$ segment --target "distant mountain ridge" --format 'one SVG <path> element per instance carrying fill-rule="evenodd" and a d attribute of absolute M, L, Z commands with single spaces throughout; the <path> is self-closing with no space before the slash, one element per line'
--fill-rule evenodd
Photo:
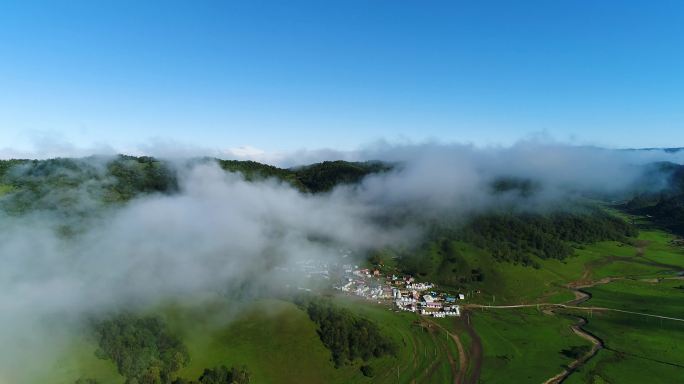
<path fill-rule="evenodd" d="M 146 156 L 119 155 L 112 158 L 97 157 L 79 158 L 59 158 L 43 160 L 28 160 L 24 159 L 0 160 L 0 210 L 11 213 L 21 213 L 36 209 L 60 210 L 68 214 L 86 214 L 93 204 L 124 202 L 142 194 L 157 193 L 173 194 L 179 190 L 177 167 L 166 161 Z M 273 178 L 289 184 L 305 193 L 321 193 L 329 191 L 338 185 L 359 183 L 367 175 L 391 170 L 393 165 L 377 161 L 358 162 L 328 161 L 292 168 L 281 168 L 252 161 L 224 160 L 212 158 L 189 159 L 188 165 L 206 162 L 214 162 L 225 171 L 240 173 L 248 181 Z"/>
<path fill-rule="evenodd" d="M 392 169 L 393 165 L 379 161 L 351 162 L 339 160 L 327 161 L 289 168 L 281 168 L 252 161 L 224 160 L 217 160 L 222 169 L 233 172 L 241 172 L 248 181 L 257 178 L 263 178 L 274 177 L 291 184 L 302 191 L 314 193 L 326 192 L 341 184 L 354 184 L 359 182 L 366 176 L 370 174 L 385 172 Z"/>
<path fill-rule="evenodd" d="M 625 204 L 625 208 L 632 213 L 650 216 L 654 222 L 680 235 L 684 235 L 684 165 L 667 162 L 656 163 L 651 165 L 654 173 L 660 173 L 664 175 L 666 179 L 666 184 L 664 188 L 658 192 L 642 193 L 636 196 Z"/>
<path fill-rule="evenodd" d="M 664 147 L 666 148 L 658 147 L 651 147 L 647 148 L 629 148 L 624 150 L 633 151 L 663 151 L 669 153 L 676 153 L 682 151 L 684 151 L 684 147 Z"/>

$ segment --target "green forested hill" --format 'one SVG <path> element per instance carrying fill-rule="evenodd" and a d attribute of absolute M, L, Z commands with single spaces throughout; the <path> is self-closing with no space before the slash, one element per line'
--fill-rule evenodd
<path fill-rule="evenodd" d="M 649 216 L 657 224 L 680 234 L 684 234 L 684 165 L 669 163 L 657 163 L 652 166 L 650 177 L 653 179 L 659 178 L 664 180 L 664 188 L 656 192 L 642 193 L 638 195 L 625 204 L 625 208 L 632 213 Z"/>
<path fill-rule="evenodd" d="M 223 169 L 230 172 L 238 172 L 242 174 L 246 180 L 251 181 L 261 179 L 273 178 L 290 183 L 297 188 L 304 191 L 306 189 L 296 177 L 295 173 L 288 169 L 275 167 L 275 166 L 264 164 L 253 161 L 223 160 L 218 160 L 219 166 Z"/>
<path fill-rule="evenodd" d="M 59 159 L 39 160 L 0 160 L 0 207 L 6 212 L 17 214 L 37 209 L 55 210 L 66 215 L 86 215 L 101 204 L 114 204 L 127 201 L 139 195 L 151 193 L 174 193 L 178 191 L 177 167 L 156 158 L 119 155 L 112 158 Z M 407 252 L 399 258 L 401 266 L 405 271 L 425 275 L 454 257 L 444 246 L 451 241 L 459 241 L 470 244 L 491 254 L 495 260 L 529 266 L 538 267 L 540 259 L 564 259 L 573 253 L 573 246 L 606 240 L 622 240 L 635 234 L 634 229 L 622 221 L 597 210 L 585 210 L 581 213 L 529 214 L 494 212 L 473 217 L 468 222 L 451 225 L 444 220 L 426 224 L 427 240 L 418 252 Z M 337 185 L 358 183 L 369 174 L 388 171 L 393 166 L 380 162 L 362 162 L 328 161 L 295 168 L 281 168 L 252 161 L 222 160 L 207 158 L 192 161 L 215 161 L 224 171 L 241 173 L 246 180 L 274 179 L 290 184 L 302 192 L 319 193 L 328 191 Z M 513 179 L 501 179 L 492 184 L 493 193 L 516 191 L 523 197 L 529 197 L 540 187 L 529 180 Z M 674 165 L 660 164 L 659 168 L 672 173 L 673 180 L 682 175 Z M 676 204 L 676 199 L 662 201 L 649 209 L 671 209 L 667 204 Z M 413 219 L 406 217 L 401 222 Z"/>
<path fill-rule="evenodd" d="M 334 161 L 327 161 L 299 167 L 289 168 L 281 168 L 252 161 L 218 160 L 222 169 L 233 172 L 240 172 L 248 181 L 267 178 L 275 178 L 287 182 L 302 191 L 316 193 L 329 191 L 339 184 L 352 184 L 360 182 L 367 175 L 391 170 L 391 165 L 377 161 L 360 162 Z"/>
<path fill-rule="evenodd" d="M 95 157 L 79 159 L 62 158 L 43 160 L 0 160 L 0 191 L 6 191 L 1 194 L 0 207 L 6 212 L 16 214 L 36 210 L 57 210 L 66 213 L 85 213 L 101 203 L 124 202 L 140 194 L 156 192 L 169 193 L 176 191 L 178 187 L 175 171 L 165 162 L 148 157 L 121 156 L 113 158 L 101 158 Z"/>
<path fill-rule="evenodd" d="M 314 193 L 328 191 L 340 184 L 352 184 L 360 182 L 368 174 L 388 171 L 392 168 L 390 165 L 378 161 L 360 162 L 349 162 L 337 160 L 339 161 L 327 161 L 297 168 L 291 170 L 294 174 L 297 180 L 309 191 Z"/>
<path fill-rule="evenodd" d="M 389 213 L 378 219 L 399 226 L 410 222 L 423 228 L 425 236 L 412 248 L 384 247 L 371 254 L 370 262 L 389 274 L 409 273 L 421 281 L 435 282 L 440 293 L 467 293 L 461 318 L 433 319 L 396 311 L 376 302 L 336 297 L 325 298 L 333 304 L 292 303 L 271 297 L 252 303 L 230 322 L 236 303 L 223 296 L 198 304 L 170 304 L 138 314 L 142 320 L 109 321 L 94 335 L 80 334 L 45 379 L 30 381 L 72 384 L 76 378 L 95 378 L 102 384 L 123 382 L 119 371 L 132 378 L 176 377 L 195 380 L 213 372 L 227 377 L 230 367 L 246 366 L 255 382 L 332 383 L 454 382 L 464 355 L 467 377 L 489 382 L 544 382 L 573 360 L 568 352 L 588 350 L 589 342 L 576 336 L 577 318 L 587 312 L 562 312 L 543 303 L 568 303 L 578 298 L 572 284 L 590 289 L 593 297 L 588 304 L 676 316 L 682 290 L 679 273 L 684 267 L 684 251 L 671 235 L 634 225 L 646 218 L 627 215 L 596 204 L 566 202 L 564 211 L 533 212 L 501 207 L 451 222 L 446 212 L 433 219 Z M 0 209 L 13 214 L 49 209 L 64 215 L 89 215 L 94 207 L 120 204 L 145 194 L 173 194 L 179 190 L 178 166 L 150 157 L 119 156 L 104 158 L 0 161 Z M 585 327 L 607 343 L 586 367 L 573 373 L 569 382 L 597 383 L 596 377 L 612 378 L 609 382 L 627 382 L 632 376 L 644 381 L 651 377 L 664 377 L 667 383 L 682 375 L 678 364 L 683 352 L 674 341 L 683 334 L 679 323 L 664 323 L 620 313 L 594 313 Z M 226 172 L 238 172 L 247 180 L 273 179 L 290 184 L 303 193 L 322 193 L 338 185 L 359 183 L 368 174 L 387 171 L 392 166 L 378 162 L 358 163 L 335 161 L 288 169 L 247 161 L 199 159 L 216 162 Z M 683 223 L 684 167 L 662 163 L 669 187 L 657 195 L 643 193 L 629 209 L 650 214 L 658 223 Z M 512 194 L 532 199 L 540 187 L 529 179 L 502 178 L 490 184 L 492 194 Z M 541 304 L 543 308 L 481 308 L 481 304 Z M 149 319 L 149 315 L 162 319 L 168 326 Z M 666 364 L 650 359 L 657 353 Z M 639 368 L 623 374 L 631 365 Z"/>
<path fill-rule="evenodd" d="M 17 214 L 37 209 L 61 210 L 67 212 L 91 209 L 93 204 L 125 202 L 141 194 L 156 193 L 175 193 L 178 189 L 177 168 L 166 161 L 145 156 L 141 157 L 120 155 L 112 158 L 96 157 L 78 159 L 62 158 L 42 160 L 0 160 L 0 208 L 6 212 Z M 224 171 L 241 173 L 247 181 L 273 178 L 290 184 L 302 192 L 316 193 L 325 192 L 340 184 L 358 183 L 369 174 L 389 170 L 390 166 L 380 162 L 357 162 L 331 161 L 294 168 L 281 168 L 252 161 L 202 159 L 199 161 L 216 161 Z"/>
<path fill-rule="evenodd" d="M 537 269 L 542 268 L 543 260 L 557 260 L 562 262 L 573 256 L 576 250 L 592 243 L 603 241 L 631 242 L 638 234 L 636 229 L 625 221 L 598 209 L 586 209 L 582 212 L 569 212 L 549 214 L 530 213 L 516 214 L 499 212 L 479 215 L 462 224 L 432 223 L 422 244 L 414 249 L 398 250 L 383 250 L 372 256 L 370 261 L 377 264 L 393 259 L 398 269 L 403 272 L 424 277 L 441 284 L 452 286 L 467 286 L 481 283 L 488 277 L 481 267 L 492 262 L 505 263 Z M 474 262 L 464 257 L 463 245 L 467 245 L 468 251 L 487 255 Z"/>

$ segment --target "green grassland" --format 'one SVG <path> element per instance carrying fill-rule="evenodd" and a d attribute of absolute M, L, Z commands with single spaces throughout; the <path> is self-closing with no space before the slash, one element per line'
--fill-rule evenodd
<path fill-rule="evenodd" d="M 167 304 L 151 311 L 163 318 L 173 332 L 181 338 L 188 348 L 191 359 L 190 364 L 177 373 L 182 377 L 197 378 L 205 368 L 221 365 L 246 365 L 255 383 L 371 383 L 422 383 L 449 382 L 453 374 L 447 351 L 451 352 L 454 359 L 458 360 L 456 349 L 451 340 L 446 338 L 444 332 L 423 322 L 416 314 L 391 312 L 386 306 L 374 305 L 367 302 L 340 298 L 336 303 L 378 323 L 384 333 L 393 338 L 399 346 L 397 355 L 373 359 L 370 363 L 376 373 L 373 378 L 364 377 L 360 371 L 361 362 L 335 369 L 330 353 L 318 338 L 316 326 L 306 313 L 290 302 L 279 300 L 260 300 L 248 306 L 240 306 L 239 310 L 226 299 L 218 298 L 200 303 L 181 303 Z M 84 334 L 75 338 L 72 344 L 54 364 L 49 373 L 49 382 L 71 384 L 80 377 L 93 378 L 104 384 L 124 383 L 112 362 L 99 359 L 94 355 L 97 345 L 91 335 Z M 42 382 L 46 377 L 40 376 L 35 379 Z"/>
<path fill-rule="evenodd" d="M 28 383 L 40 383 L 73 384 L 78 378 L 90 378 L 95 379 L 101 384 L 123 384 L 124 380 L 118 373 L 116 367 L 112 362 L 97 358 L 94 353 L 97 347 L 96 341 L 91 333 L 85 332 L 80 334 L 74 334 L 69 344 L 59 351 L 57 358 L 49 361 L 48 365 L 22 374 L 26 374 L 21 379 Z"/>
<path fill-rule="evenodd" d="M 480 286 L 482 294 L 473 296 L 473 301 L 491 304 L 495 294 L 497 303 L 566 302 L 574 296 L 565 286 L 568 282 L 581 281 L 588 283 L 608 277 L 619 279 L 587 289 L 594 297 L 584 304 L 684 318 L 684 281 L 675 278 L 684 262 L 684 251 L 671 243 L 673 236 L 656 229 L 642 229 L 639 236 L 630 244 L 618 242 L 600 242 L 577 248 L 574 256 L 564 260 L 540 260 L 541 269 L 513 266 L 489 261 L 481 266 L 488 277 Z M 616 313 L 593 313 L 585 329 L 603 339 L 606 345 L 587 365 L 571 375 L 567 383 L 613 383 L 652 382 L 673 383 L 684 377 L 684 370 L 677 365 L 684 366 L 684 323 Z M 558 352 L 566 346 L 589 345 L 586 341 L 573 334 L 569 327 L 574 322 L 561 316 L 548 316 L 529 309 L 497 310 L 474 311 L 474 325 L 483 343 L 484 355 L 481 382 L 540 382 L 561 371 L 561 365 L 569 362 Z M 494 276 L 495 283 L 488 282 L 489 276 Z M 546 372 L 539 376 L 529 376 L 539 372 Z M 577 311 L 578 315 L 589 315 Z"/>
<path fill-rule="evenodd" d="M 399 382 L 414 382 L 421 383 L 448 382 L 451 376 L 446 350 L 454 351 L 453 342 L 447 338 L 444 332 L 425 322 L 417 315 L 410 313 L 391 310 L 385 305 L 375 305 L 362 300 L 351 298 L 337 298 L 336 303 L 360 315 L 376 322 L 386 334 L 392 336 L 399 345 L 399 350 L 397 358 L 384 358 L 376 360 L 373 364 L 377 372 L 382 372 L 371 382 L 378 382 L 397 383 L 397 370 L 399 370 Z M 454 354 L 454 360 L 458 359 L 457 354 Z"/>
<path fill-rule="evenodd" d="M 486 252 L 464 243 L 458 243 L 458 248 L 462 256 L 458 263 L 444 266 L 426 280 L 445 280 L 439 275 L 453 273 L 453 271 L 478 269 L 482 271 L 485 279 L 481 282 L 469 282 L 465 284 L 454 283 L 453 287 L 440 287 L 446 290 L 462 288 L 472 295 L 468 298 L 473 303 L 493 304 L 510 304 L 544 302 L 564 302 L 572 299 L 573 294 L 564 286 L 571 282 L 581 280 L 598 280 L 606 277 L 671 275 L 673 269 L 660 265 L 652 265 L 653 261 L 644 259 L 652 254 L 659 260 L 655 264 L 670 262 L 674 265 L 684 261 L 684 256 L 664 239 L 660 239 L 659 243 L 654 241 L 645 246 L 644 256 L 639 256 L 639 246 L 612 241 L 595 243 L 576 249 L 574 255 L 564 260 L 538 260 L 541 266 L 539 269 L 515 264 L 497 262 Z M 654 237 L 649 232 L 641 236 Z"/>
<path fill-rule="evenodd" d="M 459 363 L 457 346 L 436 323 L 459 335 L 467 352 L 474 342 L 463 327 L 465 319 L 425 320 L 414 314 L 393 311 L 386 306 L 349 298 L 336 298 L 334 303 L 374 322 L 399 345 L 397 355 L 373 359 L 370 363 L 376 373 L 373 378 L 364 377 L 360 371 L 361 361 L 335 369 L 330 353 L 318 338 L 316 326 L 301 309 L 289 302 L 280 300 L 262 300 L 239 306 L 225 298 L 214 297 L 209 300 L 185 300 L 150 309 L 151 313 L 161 316 L 188 347 L 192 362 L 178 373 L 181 377 L 195 378 L 206 368 L 221 365 L 247 365 L 255 383 L 450 383 Z M 454 242 L 460 259 L 443 264 L 427 279 L 455 277 L 453 285 L 439 288 L 448 291 L 466 291 L 469 303 L 504 304 L 566 302 L 575 297 L 566 284 L 579 281 L 589 283 L 608 277 L 619 279 L 586 289 L 594 297 L 583 305 L 621 309 L 684 318 L 684 281 L 675 279 L 684 266 L 684 250 L 672 243 L 673 236 L 656 229 L 642 229 L 638 237 L 627 243 L 608 241 L 575 247 L 574 255 L 564 260 L 538 259 L 540 268 L 497 262 L 485 251 L 462 242 Z M 571 360 L 560 352 L 574 346 L 588 346 L 589 342 L 575 335 L 570 327 L 577 319 L 559 314 L 548 314 L 532 309 L 490 310 L 470 312 L 473 326 L 482 343 L 483 355 L 480 382 L 542 382 L 560 372 Z M 616 313 L 576 312 L 590 321 L 584 328 L 604 341 L 606 348 L 568 378 L 568 383 L 675 382 L 684 375 L 684 323 Z M 70 384 L 79 377 L 92 377 L 105 384 L 123 384 L 112 363 L 95 357 L 96 342 L 85 334 L 77 336 L 47 375 L 35 381 Z M 475 268 L 485 277 L 480 282 L 468 277 Z M 385 266 L 386 272 L 394 268 L 389 258 Z M 459 278 L 470 278 L 465 285 Z"/>
<path fill-rule="evenodd" d="M 454 283 L 455 288 L 460 286 L 474 294 L 470 299 L 473 302 L 491 304 L 494 299 L 496 304 L 509 304 L 543 302 L 563 302 L 571 299 L 572 295 L 565 286 L 571 282 L 582 280 L 589 282 L 609 277 L 620 277 L 643 278 L 672 276 L 677 270 L 684 270 L 684 249 L 671 244 L 673 236 L 656 229 L 641 230 L 638 237 L 630 243 L 611 241 L 605 241 L 577 247 L 573 255 L 565 260 L 537 259 L 541 268 L 534 268 L 508 263 L 497 262 L 486 252 L 465 243 L 456 243 L 461 256 L 460 260 L 452 265 L 445 265 L 427 279 L 446 280 L 445 275 L 458 271 L 480 269 L 485 277 L 482 282 Z M 477 289 L 482 293 L 476 294 Z"/>
<path fill-rule="evenodd" d="M 7 184 L 0 184 L 0 197 L 2 197 L 4 195 L 11 193 L 14 189 L 15 188 L 11 185 Z"/>
<path fill-rule="evenodd" d="M 658 229 L 649 229 L 640 231 L 639 240 L 643 241 L 646 245 L 643 257 L 646 260 L 651 262 L 677 266 L 684 269 L 684 248 L 675 246 L 672 243 L 676 236 Z"/>
<path fill-rule="evenodd" d="M 576 346 L 590 346 L 589 342 L 576 336 L 569 327 L 577 320 L 540 312 L 535 309 L 505 310 L 490 309 L 485 311 L 473 313 L 471 320 L 483 344 L 483 360 L 482 373 L 479 383 L 540 383 L 562 371 L 562 366 L 569 363 L 573 360 L 563 355 L 560 351 Z"/>
<path fill-rule="evenodd" d="M 497 303 L 516 303 L 533 301 L 538 298 L 555 293 L 560 290 L 558 286 L 565 279 L 552 270 L 544 268 L 537 269 L 509 263 L 501 263 L 496 261 L 486 252 L 467 244 L 459 242 L 457 246 L 462 256 L 458 263 L 440 268 L 436 275 L 431 277 L 435 280 L 445 280 L 438 274 L 447 274 L 455 271 L 478 269 L 482 271 L 485 279 L 481 282 L 469 282 L 466 286 L 470 295 L 469 300 L 472 302 L 489 303 L 493 300 Z"/>
<path fill-rule="evenodd" d="M 617 313 L 594 313 L 584 328 L 604 341 L 605 347 L 584 367 L 569 377 L 568 383 L 637 383 L 641 382 L 656 383 L 679 383 L 684 375 L 684 323 Z"/>
<path fill-rule="evenodd" d="M 315 325 L 306 314 L 291 303 L 275 300 L 266 300 L 247 308 L 242 313 L 228 313 L 220 306 L 208 306 L 204 308 L 186 308 L 176 306 L 167 310 L 167 316 L 171 329 L 180 336 L 188 347 L 192 361 L 190 365 L 179 372 L 182 377 L 198 377 L 204 368 L 222 365 L 245 365 L 253 374 L 253 380 L 258 383 L 328 382 L 338 375 L 350 380 L 357 376 L 362 377 L 359 371 L 347 368 L 336 370 L 330 360 L 330 353 L 323 345 L 317 335 Z"/>
<path fill-rule="evenodd" d="M 564 383 L 571 384 L 603 384 L 626 383 L 640 383 L 669 384 L 681 382 L 682 373 L 682 369 L 668 365 L 656 364 L 643 359 L 608 350 L 601 350 L 597 356 L 590 360 L 588 364 L 570 376 Z"/>
<path fill-rule="evenodd" d="M 661 280 L 620 280 L 614 281 L 609 284 L 595 286 L 585 290 L 592 294 L 592 298 L 586 305 L 612 308 L 672 317 L 684 318 L 684 280 L 674 279 L 665 279 Z"/>
<path fill-rule="evenodd" d="M 667 383 L 680 382 L 684 374 L 684 322 L 611 312 L 594 312 L 587 316 L 588 323 L 584 328 L 604 341 L 605 347 L 586 365 L 569 377 L 567 383 L 629 383 L 634 382 Z M 643 250 L 633 258 L 639 262 L 644 261 L 655 265 L 640 264 L 643 270 L 630 274 L 634 269 L 624 268 L 627 263 L 598 268 L 599 276 L 625 276 L 626 278 L 586 289 L 593 297 L 583 305 L 612 308 L 680 318 L 684 317 L 684 289 L 680 289 L 684 281 L 675 278 L 674 274 L 684 259 L 681 248 L 671 245 L 672 236 L 659 230 L 642 230 L 638 239 Z"/>

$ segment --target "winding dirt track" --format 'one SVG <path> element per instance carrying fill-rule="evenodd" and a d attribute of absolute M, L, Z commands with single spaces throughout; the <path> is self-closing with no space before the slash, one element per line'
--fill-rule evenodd
<path fill-rule="evenodd" d="M 556 309 L 572 309 L 592 312 L 594 311 L 617 312 L 629 314 L 684 322 L 684 318 L 679 318 L 611 308 L 590 306 L 579 306 L 579 304 L 588 301 L 593 296 L 582 288 L 589 288 L 598 285 L 610 283 L 612 281 L 623 279 L 622 277 L 610 278 L 605 278 L 592 282 L 588 282 L 584 279 L 567 285 L 567 287 L 573 291 L 575 298 L 563 304 L 551 303 L 504 305 L 499 306 L 470 304 L 465 306 L 467 308 L 480 308 L 503 309 L 526 308 L 532 307 L 545 308 L 544 312 L 554 314 Z M 587 322 L 586 318 L 580 316 L 576 316 L 579 320 L 577 324 L 571 326 L 572 331 L 577 335 L 587 340 L 592 343 L 592 348 L 588 352 L 571 363 L 559 373 L 545 381 L 543 384 L 559 384 L 566 380 L 569 376 L 597 354 L 600 349 L 604 348 L 604 344 L 602 340 L 582 328 Z"/>
<path fill-rule="evenodd" d="M 538 304 L 504 305 L 500 306 L 486 305 L 470 304 L 465 307 L 470 308 L 479 308 L 502 309 L 525 308 L 533 307 L 560 308 L 588 311 L 596 311 L 617 312 L 636 315 L 656 318 L 684 322 L 684 318 L 679 318 L 632 311 L 601 307 L 578 306 L 554 303 L 540 303 Z"/>
<path fill-rule="evenodd" d="M 466 320 L 462 322 L 471 339 L 471 348 L 469 352 L 470 359 L 472 360 L 472 367 L 470 375 L 466 378 L 465 384 L 474 384 L 478 383 L 481 372 L 483 357 L 483 349 L 481 340 L 479 336 L 476 332 L 470 321 L 470 313 L 465 311 L 463 312 L 466 316 Z"/>
<path fill-rule="evenodd" d="M 591 272 L 588 268 L 579 280 L 566 285 L 574 294 L 574 298 L 564 303 L 545 303 L 506 305 L 489 305 L 469 304 L 463 305 L 462 310 L 466 320 L 461 317 L 460 321 L 471 338 L 471 347 L 467 354 L 458 335 L 450 332 L 440 324 L 427 320 L 428 323 L 444 330 L 457 346 L 459 357 L 459 365 L 457 370 L 451 352 L 447 349 L 448 358 L 452 373 L 454 384 L 476 384 L 480 376 L 483 354 L 482 343 L 469 320 L 471 310 L 479 308 L 484 309 L 509 309 L 537 307 L 545 313 L 555 315 L 555 311 L 561 309 L 570 309 L 593 312 L 616 312 L 635 315 L 684 322 L 684 318 L 680 318 L 604 307 L 588 306 L 578 306 L 591 299 L 592 295 L 584 289 L 624 279 L 626 277 L 609 277 L 593 281 L 588 278 Z M 597 354 L 600 349 L 605 348 L 604 342 L 599 338 L 583 328 L 588 322 L 584 316 L 572 315 L 579 321 L 570 327 L 576 335 L 590 342 L 592 346 L 589 351 L 569 364 L 559 373 L 543 382 L 543 384 L 560 384 Z M 655 262 L 648 260 L 635 261 L 631 258 L 619 257 L 613 257 L 616 259 L 667 268 L 681 268 L 679 267 Z M 644 244 L 637 248 L 637 257 L 644 257 Z M 674 279 L 680 279 L 684 280 L 684 276 L 659 278 L 659 280 Z M 469 363 L 472 367 L 468 376 Z"/>
<path fill-rule="evenodd" d="M 459 359 L 459 366 L 456 370 L 455 362 L 450 352 L 447 348 L 447 353 L 453 376 L 453 384 L 463 384 L 465 381 L 465 375 L 467 367 L 468 362 L 463 345 L 458 335 L 452 333 L 441 325 L 435 322 L 429 320 L 425 320 L 430 324 L 437 327 L 446 332 L 446 333 L 456 344 L 458 349 Z"/>
<path fill-rule="evenodd" d="M 597 354 L 600 349 L 604 348 L 604 344 L 602 340 L 588 332 L 581 327 L 588 323 L 585 318 L 579 317 L 579 322 L 571 327 L 574 333 L 580 337 L 584 338 L 592 343 L 592 348 L 585 354 L 570 364 L 559 373 L 546 381 L 542 384 L 557 384 L 561 383 L 569 377 L 569 376 Z"/>
<path fill-rule="evenodd" d="M 477 308 L 508 309 L 536 307 L 545 313 L 555 315 L 555 311 L 559 309 L 570 309 L 593 312 L 593 311 L 616 312 L 634 315 L 684 322 L 684 318 L 680 318 L 612 308 L 591 306 L 578 306 L 591 299 L 592 294 L 583 289 L 609 283 L 616 280 L 622 280 L 626 277 L 608 277 L 595 281 L 590 280 L 591 269 L 587 267 L 580 279 L 565 286 L 573 292 L 575 298 L 562 304 L 554 303 L 544 303 L 509 305 L 489 305 L 467 304 L 463 306 L 464 313 L 468 314 L 468 310 Z M 588 352 L 563 368 L 561 372 L 545 381 L 543 384 L 560 384 L 597 354 L 599 350 L 605 347 L 604 341 L 583 328 L 588 322 L 585 317 L 573 315 L 579 321 L 571 326 L 571 330 L 578 336 L 590 342 L 592 346 Z M 645 257 L 645 249 L 649 242 L 643 242 L 638 245 L 635 257 L 620 257 L 614 256 L 602 260 L 603 263 L 618 260 L 665 268 L 671 270 L 680 271 L 680 275 L 675 277 L 668 277 L 659 279 L 684 279 L 681 271 L 682 267 L 656 262 Z M 465 384 L 474 384 L 478 381 L 482 355 L 481 344 L 478 336 L 468 322 L 468 331 L 473 340 L 477 339 L 480 348 L 478 357 L 474 356 L 479 352 L 471 350 L 471 358 L 475 360 L 477 365 L 469 379 Z"/>
<path fill-rule="evenodd" d="M 470 313 L 465 313 L 467 320 L 458 319 L 468 333 L 471 339 L 471 349 L 467 352 L 458 334 L 451 332 L 440 324 L 427 320 L 432 324 L 445 331 L 457 346 L 459 357 L 459 364 L 457 372 L 454 376 L 453 384 L 474 384 L 478 382 L 481 370 L 483 353 L 482 344 L 479 336 L 469 322 Z M 452 365 L 452 372 L 455 372 L 455 365 Z M 471 367 L 470 374 L 468 372 L 468 367 Z"/>

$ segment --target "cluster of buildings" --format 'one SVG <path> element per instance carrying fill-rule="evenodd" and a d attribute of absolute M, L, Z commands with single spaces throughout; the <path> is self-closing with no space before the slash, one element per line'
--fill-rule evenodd
<path fill-rule="evenodd" d="M 298 287 L 299 290 L 312 291 L 309 287 L 313 287 L 320 283 L 320 287 L 329 286 L 331 280 L 339 282 L 332 287 L 347 294 L 389 304 L 397 310 L 410 312 L 425 316 L 440 318 L 455 316 L 460 316 L 460 307 L 458 303 L 466 298 L 463 294 L 452 294 L 436 291 L 436 286 L 429 282 L 417 282 L 413 276 L 384 275 L 377 269 L 360 268 L 356 265 L 339 263 L 329 263 L 313 260 L 302 260 L 289 268 L 285 267 L 281 268 L 284 272 L 288 272 L 300 277 L 304 276 L 310 280 L 302 281 L 304 287 Z M 349 251 L 341 251 L 343 260 L 349 256 Z"/>
<path fill-rule="evenodd" d="M 465 300 L 464 294 L 452 295 L 445 293 L 440 294 L 434 291 L 434 285 L 430 283 L 424 283 L 414 282 L 413 278 L 409 276 L 402 279 L 392 276 L 392 297 L 394 304 L 399 310 L 417 313 L 421 315 L 442 318 L 449 316 L 460 316 L 460 306 L 456 304 L 457 300 Z"/>
<path fill-rule="evenodd" d="M 417 313 L 421 315 L 441 318 L 449 316 L 460 316 L 460 307 L 456 302 L 465 299 L 464 294 L 452 295 L 434 291 L 435 285 L 428 282 L 416 282 L 412 276 L 399 277 L 395 275 L 389 276 L 382 276 L 379 270 L 359 269 L 358 266 L 344 265 L 344 277 L 341 283 L 334 287 L 346 293 L 373 300 L 388 300 L 399 310 Z"/>

